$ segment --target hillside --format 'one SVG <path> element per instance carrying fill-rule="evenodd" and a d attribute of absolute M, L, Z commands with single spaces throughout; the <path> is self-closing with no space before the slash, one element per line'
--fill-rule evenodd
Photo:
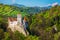
<path fill-rule="evenodd" d="M 32 16 L 33 18 L 32 17 L 32 22 L 30 26 L 31 33 L 34 35 L 40 36 L 41 38 L 41 40 L 58 40 L 59 38 L 60 36 L 59 33 L 60 35 L 59 31 L 60 33 L 60 6 L 57 6 L 53 7 L 49 10 L 46 11 Z M 56 38 L 53 38 L 51 37 L 55 37 Z M 56 37 L 57 37 L 58 37 L 57 39 Z M 47 36 L 47 34 L 48 34 L 48 35 Z M 59 36 L 58 36 L 58 35 L 59 35 Z"/>
<path fill-rule="evenodd" d="M 0 4 L 0 39 L 5 40 L 60 40 L 60 6 L 58 5 L 55 6 L 50 8 L 50 5 L 49 8 L 47 7 L 40 7 L 42 8 L 38 7 L 20 7 L 9 5 Z M 7 17 L 17 17 L 15 16 L 19 13 L 21 13 L 24 18 L 25 14 L 28 22 L 27 32 L 28 31 L 29 32 L 29 36 L 26 37 L 22 34 L 18 32 L 17 31 L 13 33 L 11 30 L 7 29 L 7 24 L 8 26 L 7 22 L 8 24 L 7 19 Z M 21 6 L 20 4 L 19 6 Z M 35 13 L 36 13 L 36 14 L 35 15 Z M 27 17 L 27 15 L 28 15 L 28 16 Z M 17 26 L 17 28 L 18 28 L 18 27 Z M 6 31 L 5 32 L 5 30 L 6 30 Z"/>
<path fill-rule="evenodd" d="M 25 12 L 21 12 L 21 9 L 15 6 L 7 5 L 0 4 L 0 15 L 7 16 L 17 17 L 15 16 L 19 13 L 21 13 L 23 16 L 26 15 L 28 14 Z"/>
<path fill-rule="evenodd" d="M 15 16 L 19 13 L 20 13 L 24 16 L 25 15 L 34 14 L 39 13 L 45 11 L 49 9 L 49 7 L 28 7 L 21 5 L 17 4 L 9 5 L 4 4 L 0 4 L 0 15 L 7 16 L 17 17 Z M 18 8 L 18 6 L 19 6 L 19 7 Z"/>

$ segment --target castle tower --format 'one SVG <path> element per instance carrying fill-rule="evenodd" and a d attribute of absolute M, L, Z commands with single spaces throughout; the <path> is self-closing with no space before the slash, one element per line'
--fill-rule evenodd
<path fill-rule="evenodd" d="M 18 25 L 22 26 L 22 18 L 21 14 L 17 14 L 17 19 Z"/>
<path fill-rule="evenodd" d="M 25 29 L 26 27 L 26 17 L 24 17 L 23 21 L 23 25 Z"/>

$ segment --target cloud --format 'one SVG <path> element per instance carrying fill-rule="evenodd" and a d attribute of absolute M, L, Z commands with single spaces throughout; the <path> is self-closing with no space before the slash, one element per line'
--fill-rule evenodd
<path fill-rule="evenodd" d="M 53 6 L 51 7 L 58 5 L 58 2 L 56 2 L 51 4 L 45 5 L 48 6 Z"/>
<path fill-rule="evenodd" d="M 58 5 L 58 2 L 56 2 L 51 5 L 53 6 Z"/>
<path fill-rule="evenodd" d="M 16 3 L 15 2 L 15 0 L 12 0 L 12 4 Z"/>
<path fill-rule="evenodd" d="M 46 7 L 51 6 L 51 4 L 46 4 L 48 5 L 43 5 Z"/>
<path fill-rule="evenodd" d="M 45 5 L 47 6 L 51 6 L 51 4 L 47 4 L 49 5 Z"/>

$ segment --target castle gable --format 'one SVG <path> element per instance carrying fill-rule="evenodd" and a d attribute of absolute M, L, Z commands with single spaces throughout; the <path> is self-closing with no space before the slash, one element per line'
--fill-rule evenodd
<path fill-rule="evenodd" d="M 9 17 L 8 20 L 12 22 L 15 21 L 17 21 L 17 18 L 15 18 Z"/>

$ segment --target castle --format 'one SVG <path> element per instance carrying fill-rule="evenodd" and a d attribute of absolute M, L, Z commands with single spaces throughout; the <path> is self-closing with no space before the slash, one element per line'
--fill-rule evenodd
<path fill-rule="evenodd" d="M 18 31 L 26 36 L 29 34 L 26 30 L 27 25 L 26 24 L 27 20 L 26 22 L 26 18 L 25 16 L 23 20 L 22 17 L 22 15 L 21 14 L 17 14 L 17 18 L 9 17 L 8 18 L 8 28 L 10 28 L 13 32 L 17 30 Z"/>

